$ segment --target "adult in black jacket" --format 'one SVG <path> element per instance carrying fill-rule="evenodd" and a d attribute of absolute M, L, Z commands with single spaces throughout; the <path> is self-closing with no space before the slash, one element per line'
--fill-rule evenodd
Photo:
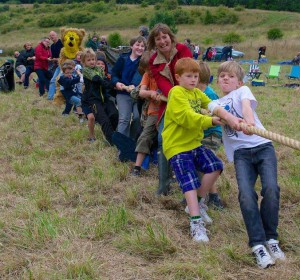
<path fill-rule="evenodd" d="M 24 45 L 24 50 L 21 52 L 23 57 L 25 68 L 26 66 L 26 69 L 24 81 L 24 88 L 28 88 L 29 84 L 30 76 L 34 71 L 34 67 L 35 53 L 31 43 L 30 42 L 26 42 Z"/>

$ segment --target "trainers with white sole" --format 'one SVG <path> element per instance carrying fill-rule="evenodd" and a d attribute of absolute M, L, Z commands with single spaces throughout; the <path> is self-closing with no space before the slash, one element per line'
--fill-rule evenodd
<path fill-rule="evenodd" d="M 208 210 L 208 208 L 204 203 L 203 201 L 199 201 L 199 205 L 200 215 L 203 221 L 207 224 L 212 224 L 213 221 L 209 216 L 206 211 Z M 190 214 L 189 211 L 188 205 L 187 207 L 186 205 L 185 212 L 188 214 Z"/>
<path fill-rule="evenodd" d="M 206 232 L 205 223 L 201 220 L 203 219 L 197 219 L 199 220 L 194 220 L 190 221 L 190 229 L 191 235 L 193 240 L 197 242 L 209 242 L 209 239 Z"/>
<path fill-rule="evenodd" d="M 257 245 L 253 247 L 252 248 L 252 252 L 254 253 L 256 260 L 257 264 L 260 268 L 264 269 L 269 267 L 275 263 L 274 261 L 268 252 L 265 246 L 263 245 Z"/>
<path fill-rule="evenodd" d="M 266 246 L 270 254 L 274 261 L 275 260 L 284 260 L 286 259 L 285 255 L 279 246 L 279 241 L 277 240 L 271 239 L 266 242 Z"/>

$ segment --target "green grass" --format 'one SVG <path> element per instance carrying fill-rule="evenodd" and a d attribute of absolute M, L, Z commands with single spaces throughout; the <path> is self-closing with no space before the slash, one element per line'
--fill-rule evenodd
<path fill-rule="evenodd" d="M 226 206 L 224 212 L 208 211 L 214 222 L 209 228 L 210 243 L 205 245 L 195 243 L 190 240 L 188 219 L 180 202 L 182 196 L 176 183 L 172 186 L 172 196 L 159 198 L 154 195 L 158 182 L 156 168 L 152 166 L 141 179 L 129 176 L 132 164 L 118 162 L 116 149 L 105 144 L 99 127 L 96 128 L 97 141 L 91 145 L 87 140 L 88 131 L 85 123 L 81 125 L 75 116 L 61 117 L 61 109 L 38 95 L 33 85 L 25 91 L 19 86 L 14 93 L 1 94 L 0 113 L 1 122 L 0 151 L 1 162 L 0 193 L 0 279 L 192 279 L 299 279 L 300 247 L 299 241 L 300 227 L 299 188 L 300 182 L 298 169 L 300 158 L 300 152 L 274 142 L 278 159 L 279 182 L 281 189 L 281 202 L 279 231 L 281 244 L 287 256 L 287 261 L 263 272 L 255 267 L 255 262 L 247 245 L 247 236 L 237 200 L 237 190 L 233 165 L 227 163 L 223 148 L 217 153 L 225 161 L 225 169 L 217 184 Z M 299 118 L 299 93 L 293 89 L 272 86 L 268 83 L 266 87 L 251 87 L 259 103 L 257 111 L 266 129 L 300 140 Z M 218 63 L 210 63 L 211 70 L 215 76 Z M 261 65 L 266 72 L 270 65 Z M 212 86 L 218 91 L 214 80 Z M 260 182 L 255 188 L 259 191 Z M 283 75 L 281 81 L 286 82 Z"/>
<path fill-rule="evenodd" d="M 104 143 L 100 127 L 96 127 L 97 142 L 91 144 L 87 141 L 88 133 L 86 123 L 80 124 L 76 116 L 62 117 L 61 113 L 63 109 L 38 96 L 38 90 L 32 85 L 26 91 L 17 84 L 15 93 L 0 94 L 0 261 L 0 279 L 8 280 L 15 279 L 168 279 L 300 279 L 300 211 L 299 178 L 300 152 L 278 143 L 274 143 L 278 160 L 278 178 L 281 191 L 279 238 L 288 260 L 264 271 L 257 268 L 247 245 L 247 236 L 237 198 L 237 188 L 233 165 L 227 162 L 223 148 L 217 153 L 225 163 L 225 170 L 216 184 L 227 208 L 221 212 L 208 210 L 214 221 L 208 228 L 210 241 L 207 245 L 193 243 L 190 238 L 188 218 L 180 202 L 182 195 L 176 183 L 172 185 L 172 196 L 156 198 L 155 193 L 158 184 L 157 169 L 153 166 L 140 178 L 130 177 L 131 163 L 118 162 L 118 151 Z M 230 26 L 203 26 L 199 23 L 179 26 L 178 40 L 190 36 L 194 42 L 200 42 L 210 36 L 217 45 L 222 34 L 233 31 L 244 34 L 246 39 L 237 47 L 245 51 L 248 58 L 256 58 L 258 44 L 267 43 L 270 63 L 261 65 L 262 72 L 267 73 L 270 65 L 298 51 L 295 39 L 296 28 L 291 28 L 300 14 L 244 10 L 240 14 L 240 24 Z M 299 110 L 300 104 L 299 91 L 278 86 L 277 80 L 269 81 L 265 87 L 250 87 L 258 101 L 257 112 L 266 129 L 300 141 Z M 13 6 L 11 12 L 15 13 L 14 23 L 22 22 L 22 29 L 0 34 L 4 49 L 22 47 L 23 42 L 30 40 L 36 42 L 51 29 L 37 29 L 36 25 L 43 12 L 35 14 L 29 6 Z M 139 23 L 136 15 L 142 10 L 134 5 L 132 11 L 127 9 L 119 10 L 113 19 L 112 13 L 100 14 L 98 20 L 82 26 L 89 32 L 95 31 L 100 34 L 118 31 L 126 38 L 137 34 Z M 264 34 L 272 25 L 277 15 L 286 20 L 276 24 L 291 36 L 277 42 L 264 41 Z M 44 13 L 61 12 L 60 6 L 40 5 Z M 291 66 L 282 66 L 279 84 L 290 82 L 285 77 Z M 212 73 L 216 78 L 217 63 L 209 63 Z M 83 6 L 71 4 L 74 12 Z M 147 7 L 143 12 L 150 14 L 153 7 Z M 214 78 L 212 87 L 219 92 Z M 255 187 L 259 191 L 260 185 L 259 181 Z M 260 23 L 255 27 L 254 18 Z M 248 72 L 249 65 L 242 66 Z M 262 24 L 264 17 L 268 23 Z M 85 4 L 86 10 L 91 4 Z M 119 21 L 124 23 L 121 29 Z"/>

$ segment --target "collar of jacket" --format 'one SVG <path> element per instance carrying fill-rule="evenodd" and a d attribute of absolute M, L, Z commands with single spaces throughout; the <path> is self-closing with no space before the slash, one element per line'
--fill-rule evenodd
<path fill-rule="evenodd" d="M 157 55 L 153 62 L 154 66 L 156 64 L 161 64 L 165 63 L 167 64 L 171 62 L 176 54 L 177 54 L 178 50 L 177 50 L 175 42 L 174 44 L 173 42 L 171 51 L 170 56 L 170 60 L 168 61 L 162 53 L 157 50 Z"/>

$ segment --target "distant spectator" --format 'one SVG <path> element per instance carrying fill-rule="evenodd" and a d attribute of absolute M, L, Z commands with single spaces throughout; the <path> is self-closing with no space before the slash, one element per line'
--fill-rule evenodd
<path fill-rule="evenodd" d="M 139 28 L 139 32 L 140 36 L 144 37 L 147 41 L 149 33 L 149 28 L 146 26 L 140 26 Z"/>
<path fill-rule="evenodd" d="M 206 61 L 211 61 L 213 57 L 213 49 L 212 47 L 208 47 L 206 50 L 205 54 L 204 54 L 202 59 L 203 61 L 208 60 Z"/>
<path fill-rule="evenodd" d="M 38 76 L 39 82 L 39 93 L 41 97 L 45 94 L 45 88 L 48 92 L 49 88 L 49 85 L 52 75 L 50 71 L 48 70 L 49 66 L 49 62 L 51 61 L 51 51 L 49 46 L 50 42 L 49 38 L 44 37 L 41 41 L 37 46 L 35 49 L 35 56 L 36 58 L 34 62 L 34 69 Z"/>
<path fill-rule="evenodd" d="M 197 60 L 200 53 L 200 48 L 198 44 L 197 43 L 194 47 L 193 57 L 196 61 Z"/>
<path fill-rule="evenodd" d="M 60 54 L 60 52 L 63 47 L 62 41 L 58 37 L 57 33 L 54 31 L 50 31 L 49 36 L 53 43 L 51 45 L 51 50 L 52 58 L 51 63 L 50 70 L 52 74 L 52 78 L 51 78 L 49 87 L 48 100 L 53 100 L 56 90 L 56 80 L 60 72 L 60 68 L 58 62 Z"/>
<path fill-rule="evenodd" d="M 192 54 L 192 56 L 194 52 L 194 48 L 193 44 L 192 44 L 190 39 L 188 38 L 187 37 L 184 41 L 184 44 L 188 47 Z"/>
<path fill-rule="evenodd" d="M 30 42 L 26 42 L 24 45 L 24 50 L 22 51 L 22 55 L 24 60 L 24 64 L 26 68 L 26 70 L 24 80 L 24 87 L 25 89 L 28 88 L 29 84 L 29 80 L 32 79 L 32 73 L 34 72 L 34 68 L 35 52 Z"/>
<path fill-rule="evenodd" d="M 267 55 L 266 54 L 266 46 L 261 46 L 258 50 L 258 62 L 262 57 L 263 56 Z"/>
<path fill-rule="evenodd" d="M 293 65 L 300 65 L 300 53 L 299 51 L 295 57 L 294 57 L 292 61 L 291 61 Z"/>
<path fill-rule="evenodd" d="M 92 48 L 94 52 L 95 50 L 95 53 L 98 49 L 98 36 L 94 34 L 88 41 L 86 44 L 86 48 Z"/>
<path fill-rule="evenodd" d="M 15 51 L 14 54 L 15 59 L 16 57 L 15 67 L 15 71 L 19 79 L 20 80 L 15 83 L 22 84 L 23 84 L 25 76 L 26 68 L 24 64 L 24 60 L 22 55 L 21 55 L 19 51 Z"/>
<path fill-rule="evenodd" d="M 100 37 L 99 48 L 101 48 L 101 46 L 108 46 L 108 41 L 107 43 L 106 35 L 105 37 L 104 35 Z"/>
<path fill-rule="evenodd" d="M 232 52 L 233 46 L 229 45 L 231 46 L 227 46 L 223 47 L 221 56 L 219 60 L 220 61 L 222 61 L 223 57 L 225 61 L 230 60 L 232 60 Z"/>

